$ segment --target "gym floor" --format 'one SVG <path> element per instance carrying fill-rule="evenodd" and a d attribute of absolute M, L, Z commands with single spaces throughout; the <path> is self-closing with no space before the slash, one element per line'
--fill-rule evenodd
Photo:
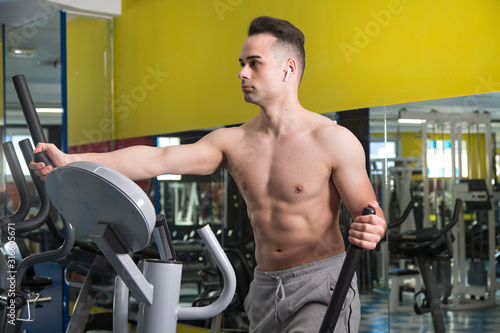
<path fill-rule="evenodd" d="M 362 317 L 359 333 L 379 333 L 383 332 L 398 333 L 416 332 L 421 333 L 425 333 L 434 332 L 432 320 L 430 313 L 417 316 L 410 308 L 406 311 L 388 314 L 388 294 L 383 292 L 364 292 L 360 294 L 362 311 Z M 480 333 L 494 333 L 499 332 L 500 322 L 500 292 L 497 292 L 497 306 L 483 309 L 454 311 L 444 310 L 444 316 L 447 333 L 469 332 Z M 405 298 L 403 302 L 412 302 Z"/>

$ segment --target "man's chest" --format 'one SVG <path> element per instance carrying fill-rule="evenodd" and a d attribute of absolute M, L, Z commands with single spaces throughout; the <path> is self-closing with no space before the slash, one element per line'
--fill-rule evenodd
<path fill-rule="evenodd" d="M 235 179 L 244 195 L 256 198 L 260 196 L 270 199 L 291 200 L 304 199 L 309 196 L 313 196 L 324 189 L 330 181 L 331 171 L 330 157 L 317 147 L 308 146 L 307 144 L 281 145 L 274 144 L 264 145 L 247 141 L 240 145 L 238 149 L 231 149 L 226 155 L 228 169 Z"/>

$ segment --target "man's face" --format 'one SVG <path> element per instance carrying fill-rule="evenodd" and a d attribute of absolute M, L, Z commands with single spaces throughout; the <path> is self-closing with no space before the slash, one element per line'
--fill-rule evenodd
<path fill-rule="evenodd" d="M 245 101 L 251 103 L 263 106 L 268 102 L 272 102 L 280 96 L 280 92 L 283 88 L 284 66 L 283 61 L 280 61 L 280 52 L 275 45 L 276 38 L 270 34 L 257 34 L 248 37 L 242 46 L 239 58 L 242 69 L 238 75 L 241 81 Z"/>

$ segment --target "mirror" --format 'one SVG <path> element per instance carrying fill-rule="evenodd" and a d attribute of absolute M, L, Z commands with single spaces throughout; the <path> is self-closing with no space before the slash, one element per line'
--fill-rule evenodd
<path fill-rule="evenodd" d="M 25 124 L 14 88 L 10 80 L 13 75 L 24 74 L 29 85 L 31 95 L 43 124 L 61 126 L 62 116 L 61 51 L 60 26 L 60 13 L 54 14 L 45 16 L 35 21 L 19 27 L 5 25 L 5 42 L 4 46 L 5 64 L 5 90 L 6 122 L 7 126 L 16 126 Z"/>
<path fill-rule="evenodd" d="M 58 13 L 44 16 L 33 22 L 17 27 L 6 25 L 4 27 L 5 36 L 4 41 L 4 78 L 5 96 L 4 137 L 6 141 L 12 141 L 17 148 L 17 141 L 30 137 L 18 98 L 11 80 L 14 75 L 24 74 L 28 83 L 30 91 L 46 136 L 47 140 L 60 145 L 61 141 L 62 107 L 61 62 L 60 29 L 60 17 Z M 15 191 L 7 191 L 7 200 L 15 203 L 17 199 L 8 196 L 15 196 Z M 25 175 L 30 175 L 19 150 L 18 155 L 21 159 Z M 7 164 L 4 175 L 10 177 L 10 171 Z"/>
<path fill-rule="evenodd" d="M 500 92 L 370 108 L 371 124 L 371 148 L 380 147 L 377 155 L 371 150 L 372 179 L 381 190 L 381 200 L 388 223 L 397 220 L 409 206 L 414 206 L 404 223 L 388 231 L 388 242 L 381 244 L 387 279 L 385 290 L 389 290 L 390 329 L 408 329 L 408 315 L 416 326 L 433 327 L 438 331 L 439 320 L 433 320 L 429 313 L 417 317 L 413 308 L 414 298 L 420 288 L 435 289 L 435 297 L 443 310 L 467 310 L 496 306 L 495 294 L 498 287 L 498 267 L 497 262 L 499 225 L 496 209 L 499 198 L 498 191 L 498 122 L 500 118 Z M 440 229 L 451 223 L 454 210 L 457 204 L 456 199 L 463 200 L 462 210 L 448 243 L 444 241 L 432 251 L 420 244 L 399 240 L 397 235 L 423 229 L 436 233 L 432 228 Z M 423 303 L 430 302 L 430 297 L 420 293 L 416 298 L 419 312 L 427 312 Z M 445 315 L 443 321 L 446 326 L 461 327 L 454 317 Z"/>
<path fill-rule="evenodd" d="M 17 95 L 10 78 L 21 73 L 25 76 L 47 140 L 60 146 L 62 137 L 62 82 L 60 13 L 49 14 L 38 9 L 33 17 L 37 20 L 17 26 L 4 24 L 3 62 L 4 60 L 3 78 L 5 110 L 2 142 L 12 141 L 17 151 L 19 162 L 23 167 L 31 195 L 31 202 L 27 220 L 38 214 L 39 200 L 30 177 L 28 169 L 18 145 L 19 141 L 30 137 Z M 23 323 L 22 330 L 36 330 L 39 326 L 48 331 L 62 331 L 64 324 L 63 308 L 64 291 L 62 287 L 63 267 L 54 263 L 45 263 L 38 266 L 27 275 L 33 274 L 37 277 L 44 277 L 52 279 L 52 284 L 43 291 L 44 296 L 50 296 L 53 300 L 50 305 L 37 309 L 36 321 Z M 30 253 L 44 252 L 58 247 L 60 243 L 51 234 L 45 225 L 28 234 L 16 234 L 19 244 L 25 244 Z M 6 184 L 4 194 L 5 203 L 2 210 L 2 216 L 10 216 L 18 207 L 19 197 L 2 152 L 3 167 L 1 171 Z M 26 307 L 21 318 L 28 318 Z M 25 3 L 19 7 L 28 5 Z"/>

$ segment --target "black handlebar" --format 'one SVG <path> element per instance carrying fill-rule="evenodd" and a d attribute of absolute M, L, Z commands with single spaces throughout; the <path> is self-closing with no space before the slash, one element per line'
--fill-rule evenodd
<path fill-rule="evenodd" d="M 5 142 L 2 146 L 3 151 L 10 169 L 15 185 L 19 195 L 20 203 L 15 213 L 9 217 L 3 217 L 0 219 L 2 223 L 0 234 L 2 235 L 6 235 L 8 231 L 8 223 L 16 223 L 23 220 L 28 215 L 30 208 L 30 198 L 29 189 L 20 164 L 18 159 L 12 142 Z"/>
<path fill-rule="evenodd" d="M 324 317 L 320 328 L 319 333 L 333 333 L 346 296 L 359 262 L 363 249 L 350 243 L 348 248 L 344 263 L 340 272 L 331 300 Z M 363 210 L 362 215 L 375 215 L 376 213 L 374 209 L 370 207 L 365 207 Z"/>
<path fill-rule="evenodd" d="M 23 74 L 19 74 L 12 77 L 12 81 L 19 99 L 27 125 L 35 146 L 40 142 L 44 143 L 47 142 L 35 107 L 25 78 Z M 55 166 L 52 163 L 44 153 L 39 153 L 34 156 L 35 162 L 43 162 L 47 165 Z"/>
<path fill-rule="evenodd" d="M 434 240 L 444 236 L 448 232 L 457 224 L 459 218 L 459 214 L 462 207 L 462 199 L 456 199 L 453 213 L 452 218 L 446 225 L 436 232 L 431 234 L 411 234 L 389 235 L 389 239 L 399 241 L 403 240 L 407 241 L 418 242 L 425 242 Z M 393 227 L 393 222 L 389 226 Z"/>
<path fill-rule="evenodd" d="M 392 228 L 400 225 L 406 220 L 410 213 L 413 209 L 417 200 L 414 196 L 412 199 L 405 209 L 401 217 L 394 221 L 389 223 L 387 226 L 387 229 L 391 229 Z"/>
<path fill-rule="evenodd" d="M 34 171 L 30 168 L 30 174 L 38 194 L 40 201 L 40 207 L 37 215 L 31 219 L 22 222 L 16 225 L 16 234 L 19 234 L 32 231 L 42 226 L 48 219 L 50 215 L 51 209 L 51 203 L 42 180 L 37 176 L 35 175 Z M 19 145 L 23 154 L 25 160 L 28 165 L 33 158 L 33 148 L 28 138 L 19 142 Z"/>
<path fill-rule="evenodd" d="M 31 136 L 35 145 L 41 142 L 47 142 L 27 85 L 24 75 L 20 74 L 12 77 L 12 81 L 16 90 Z M 18 288 L 20 288 L 23 277 L 27 269 L 33 265 L 42 262 L 58 260 L 68 255 L 72 248 L 75 240 L 75 231 L 71 224 L 64 219 L 62 219 L 66 235 L 63 244 L 57 249 L 51 250 L 37 254 L 33 254 L 23 259 L 17 267 L 16 279 Z M 31 174 L 39 195 L 41 202 L 39 213 L 32 219 L 16 225 L 16 234 L 36 229 L 42 224 L 50 219 L 51 204 L 44 185 L 39 177 L 35 175 L 33 170 L 30 170 Z M 33 148 L 28 140 L 24 140 L 20 142 L 20 146 L 27 164 L 29 164 L 33 158 Z M 42 157 L 42 161 L 47 165 L 53 165 L 45 154 L 41 153 L 34 157 L 36 161 L 38 157 Z"/>

